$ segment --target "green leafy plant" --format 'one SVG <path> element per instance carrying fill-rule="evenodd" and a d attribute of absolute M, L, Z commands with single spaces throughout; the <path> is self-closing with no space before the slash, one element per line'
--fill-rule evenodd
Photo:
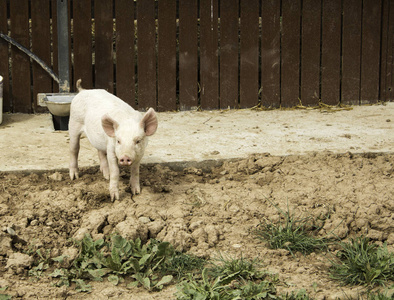
<path fill-rule="evenodd" d="M 243 284 L 239 285 L 238 289 L 234 289 L 231 294 L 232 298 L 230 299 L 243 299 L 247 300 L 268 299 L 275 299 L 276 289 L 274 283 L 269 281 L 262 281 L 257 283 L 250 281 L 245 281 Z"/>
<path fill-rule="evenodd" d="M 325 237 L 318 237 L 314 236 L 311 228 L 318 232 L 319 228 L 315 224 L 315 220 L 311 217 L 298 218 L 290 212 L 289 206 L 286 211 L 281 210 L 278 206 L 274 205 L 283 217 L 284 221 L 275 223 L 267 220 L 265 223 L 260 225 L 259 229 L 257 229 L 255 233 L 262 239 L 268 242 L 269 246 L 274 249 L 278 249 L 279 248 L 288 250 L 290 253 L 299 252 L 306 254 L 313 253 L 311 252 L 326 250 L 332 239 Z"/>
<path fill-rule="evenodd" d="M 173 252 L 172 246 L 166 242 L 161 243 L 155 240 L 150 240 L 149 243 L 143 244 L 139 238 L 134 241 L 130 241 L 125 239 L 119 235 L 113 235 L 110 242 L 106 243 L 103 240 L 93 241 L 90 236 L 86 236 L 81 243 L 81 253 L 74 263 L 74 265 L 79 272 L 80 277 L 85 277 L 89 274 L 94 280 L 102 280 L 103 277 L 109 274 L 108 280 L 116 285 L 122 280 L 121 276 L 130 275 L 136 280 L 135 286 L 139 283 L 147 289 L 159 289 L 172 280 L 172 276 L 165 276 L 160 279 L 154 272 Z"/>
<path fill-rule="evenodd" d="M 297 291 L 293 291 L 290 293 L 282 294 L 282 295 L 280 298 L 280 299 L 285 300 L 307 300 L 311 299 L 307 293 L 304 289 Z"/>
<path fill-rule="evenodd" d="M 37 249 L 35 252 L 35 253 L 38 257 L 38 264 L 30 269 L 28 273 L 29 275 L 30 276 L 37 277 L 37 278 L 41 276 L 45 270 L 46 270 L 49 268 L 50 260 L 50 250 L 48 249 L 43 252 L 45 253 L 42 253 L 41 249 Z"/>
<path fill-rule="evenodd" d="M 78 291 L 89 291 L 91 287 L 84 282 L 84 280 L 92 280 L 101 281 L 105 278 L 114 285 L 118 285 L 120 282 L 124 281 L 124 277 L 129 276 L 135 280 L 128 286 L 136 286 L 141 285 L 149 290 L 160 289 L 166 284 L 172 281 L 173 275 L 167 275 L 160 277 L 159 267 L 169 258 L 173 255 L 174 251 L 171 245 L 166 242 L 159 242 L 153 239 L 147 243 L 143 244 L 139 238 L 133 241 L 126 239 L 119 235 L 113 235 L 107 243 L 104 239 L 94 240 L 87 234 L 82 240 L 76 243 L 80 249 L 78 257 L 73 262 L 71 268 L 67 269 L 63 268 L 56 269 L 50 276 L 59 279 L 57 283 L 58 287 L 64 285 L 69 286 L 71 282 L 75 283 Z"/>
<path fill-rule="evenodd" d="M 266 280 L 268 276 L 266 272 L 262 272 L 257 269 L 258 265 L 256 260 L 250 261 L 243 258 L 239 259 L 229 259 L 219 255 L 218 264 L 214 263 L 212 267 L 203 269 L 201 279 L 197 280 L 190 275 L 189 280 L 184 280 L 178 287 L 177 296 L 179 300 L 199 299 L 203 300 L 218 299 L 224 300 L 231 299 L 243 299 L 248 300 L 273 298 L 276 295 L 275 280 Z"/>
<path fill-rule="evenodd" d="M 378 245 L 371 243 L 367 237 L 362 236 L 350 240 L 350 243 L 340 243 L 342 249 L 337 252 L 338 261 L 332 261 L 331 274 L 332 278 L 340 281 L 344 284 L 361 285 L 373 286 L 376 285 L 381 285 L 390 280 L 394 280 L 394 254 L 388 252 L 386 244 L 380 247 Z"/>
<path fill-rule="evenodd" d="M 12 296 L 8 295 L 9 294 L 4 294 L 0 293 L 0 300 L 7 300 L 12 299 Z M 7 290 L 8 286 L 0 288 L 0 292 L 3 292 Z"/>
<path fill-rule="evenodd" d="M 205 267 L 202 272 L 202 279 L 198 281 L 192 279 L 182 282 L 178 289 L 177 295 L 177 299 L 182 300 L 196 299 L 207 300 L 214 299 L 221 300 L 233 299 L 229 293 L 229 284 L 232 280 L 228 277 L 220 277 L 212 278 L 208 275 L 208 271 Z"/>

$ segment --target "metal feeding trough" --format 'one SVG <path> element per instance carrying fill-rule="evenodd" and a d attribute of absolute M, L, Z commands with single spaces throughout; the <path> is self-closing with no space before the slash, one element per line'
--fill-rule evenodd
<path fill-rule="evenodd" d="M 38 93 L 38 104 L 41 106 L 46 106 L 52 115 L 53 124 L 55 130 L 68 130 L 69 117 L 70 113 L 70 108 L 72 100 L 75 97 L 76 93 Z"/>
<path fill-rule="evenodd" d="M 39 93 L 38 96 L 38 101 L 40 106 L 46 106 L 52 115 L 56 116 L 63 117 L 71 115 L 70 114 L 70 107 L 72 99 L 75 97 L 76 93 Z"/>

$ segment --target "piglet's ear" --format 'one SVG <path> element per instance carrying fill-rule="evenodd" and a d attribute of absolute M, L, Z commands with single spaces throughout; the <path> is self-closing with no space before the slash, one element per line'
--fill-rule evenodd
<path fill-rule="evenodd" d="M 106 114 L 101 117 L 102 126 L 106 134 L 110 137 L 114 137 L 115 135 L 115 130 L 118 128 L 119 124 L 107 114 Z"/>
<path fill-rule="evenodd" d="M 144 129 L 146 136 L 148 136 L 153 135 L 156 131 L 158 126 L 158 122 L 157 118 L 156 113 L 153 108 L 150 108 L 145 114 L 142 119 L 140 124 L 143 129 L 144 127 Z"/>

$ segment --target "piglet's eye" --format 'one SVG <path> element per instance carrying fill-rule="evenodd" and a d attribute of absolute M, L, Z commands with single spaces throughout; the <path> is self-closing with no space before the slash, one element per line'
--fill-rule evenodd
<path fill-rule="evenodd" d="M 121 141 L 119 140 L 117 140 L 117 144 L 121 144 Z"/>
<path fill-rule="evenodd" d="M 136 140 L 136 144 L 140 144 L 141 140 Z"/>

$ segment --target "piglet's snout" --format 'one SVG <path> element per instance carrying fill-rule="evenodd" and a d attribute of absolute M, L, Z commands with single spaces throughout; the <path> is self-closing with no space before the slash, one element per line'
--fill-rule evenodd
<path fill-rule="evenodd" d="M 130 165 L 132 164 L 132 160 L 129 156 L 125 155 L 123 155 L 119 160 L 119 164 L 125 166 Z"/>

